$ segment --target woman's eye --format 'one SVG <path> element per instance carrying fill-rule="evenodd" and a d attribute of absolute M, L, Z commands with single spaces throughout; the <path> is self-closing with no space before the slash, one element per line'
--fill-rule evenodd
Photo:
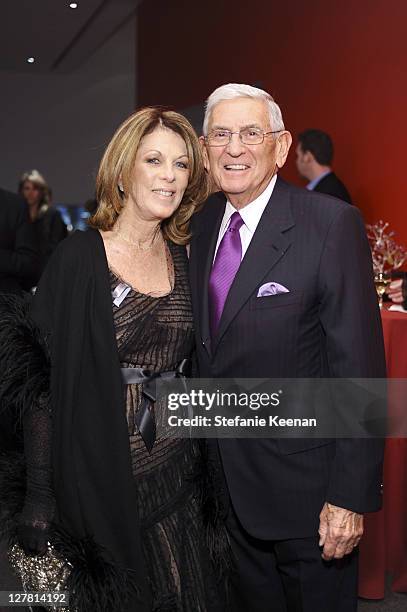
<path fill-rule="evenodd" d="M 180 162 L 180 161 L 176 163 L 177 167 L 184 169 L 188 169 L 188 164 L 185 162 Z"/>
<path fill-rule="evenodd" d="M 154 164 L 158 164 L 159 162 L 158 158 L 148 158 L 147 161 L 147 163 Z"/>

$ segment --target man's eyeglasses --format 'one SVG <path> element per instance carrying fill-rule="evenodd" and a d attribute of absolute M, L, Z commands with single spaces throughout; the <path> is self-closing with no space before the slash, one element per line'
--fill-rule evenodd
<path fill-rule="evenodd" d="M 257 128 L 245 128 L 237 132 L 233 132 L 228 130 L 217 129 L 213 131 L 205 137 L 205 140 L 208 145 L 212 147 L 229 145 L 233 134 L 238 134 L 241 142 L 246 145 L 255 145 L 262 144 L 266 135 L 277 133 L 281 131 L 281 130 L 270 131 L 266 132 Z"/>

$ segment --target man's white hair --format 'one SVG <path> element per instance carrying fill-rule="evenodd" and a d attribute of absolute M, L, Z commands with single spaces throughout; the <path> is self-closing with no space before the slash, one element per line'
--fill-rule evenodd
<path fill-rule="evenodd" d="M 267 104 L 270 117 L 270 124 L 273 131 L 281 131 L 285 129 L 281 111 L 279 107 L 270 94 L 263 90 L 246 84 L 229 83 L 221 86 L 214 90 L 207 100 L 205 106 L 205 113 L 203 125 L 203 135 L 207 136 L 209 120 L 214 107 L 221 101 L 244 97 L 264 100 Z"/>

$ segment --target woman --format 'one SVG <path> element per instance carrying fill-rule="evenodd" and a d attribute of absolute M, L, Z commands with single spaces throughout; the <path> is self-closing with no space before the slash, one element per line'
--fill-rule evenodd
<path fill-rule="evenodd" d="M 27 203 L 29 211 L 30 218 L 35 228 L 37 236 L 38 246 L 41 258 L 41 270 L 42 272 L 50 256 L 60 241 L 64 239 L 67 235 L 67 229 L 58 210 L 51 206 L 50 197 L 50 190 L 43 176 L 36 170 L 32 170 L 24 173 L 20 179 L 18 191 Z"/>
<path fill-rule="evenodd" d="M 202 157 L 197 137 L 186 119 L 174 112 L 148 107 L 135 113 L 117 130 L 102 159 L 97 179 L 97 209 L 91 218 L 89 232 L 77 232 L 59 247 L 46 269 L 34 299 L 31 315 L 42 334 L 33 343 L 37 360 L 31 363 L 28 375 L 37 391 L 36 409 L 25 410 L 24 422 L 28 480 L 27 493 L 18 528 L 19 541 L 26 551 L 46 553 L 48 540 L 73 567 L 68 582 L 72 603 L 80 610 L 217 612 L 225 609 L 203 537 L 205 530 L 218 553 L 219 561 L 227 559 L 227 543 L 220 527 L 215 534 L 201 516 L 196 480 L 190 477 L 197 470 L 199 458 L 195 441 L 151 436 L 151 418 L 160 419 L 160 406 L 145 402 L 146 377 L 163 372 L 180 373 L 194 346 L 185 244 L 188 240 L 188 221 L 207 193 Z M 46 337 L 51 357 L 51 401 L 47 396 L 43 371 L 50 367 L 46 358 L 37 358 Z M 25 397 L 13 398 L 15 404 L 33 403 L 32 393 L 25 384 Z M 211 513 L 210 504 L 205 500 L 207 513 Z M 129 384 L 123 385 L 123 371 Z M 52 413 L 52 423 L 48 415 L 48 405 Z"/>

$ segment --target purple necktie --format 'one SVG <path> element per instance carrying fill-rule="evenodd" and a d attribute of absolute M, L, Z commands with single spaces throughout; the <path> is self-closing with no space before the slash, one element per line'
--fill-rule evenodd
<path fill-rule="evenodd" d="M 239 229 L 243 224 L 243 220 L 238 212 L 234 212 L 231 217 L 229 226 L 220 242 L 212 269 L 209 281 L 209 307 L 211 336 L 214 338 L 218 330 L 219 323 L 227 296 L 240 264 L 242 256 L 242 249 Z"/>

